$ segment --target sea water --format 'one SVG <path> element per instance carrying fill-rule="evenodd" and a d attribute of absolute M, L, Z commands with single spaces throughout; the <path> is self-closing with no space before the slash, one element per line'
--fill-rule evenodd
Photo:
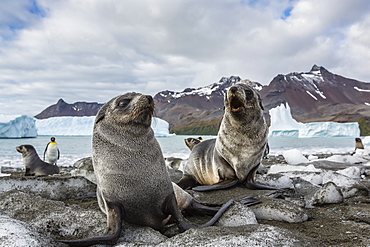
<path fill-rule="evenodd" d="M 354 152 L 355 142 L 354 138 L 341 137 L 323 138 L 301 138 L 293 137 L 287 138 L 279 137 L 269 138 L 270 154 L 274 155 L 282 154 L 286 150 L 296 149 L 300 150 L 303 154 L 341 154 Z M 43 159 L 43 154 L 46 146 L 49 141 L 51 136 L 39 136 L 36 138 L 9 139 L 0 139 L 0 166 L 23 167 L 21 154 L 16 151 L 15 147 L 20 145 L 27 144 L 33 145 L 41 159 Z M 91 156 L 91 136 L 55 136 L 60 152 L 60 158 L 57 163 L 60 166 L 71 166 L 79 159 Z M 191 152 L 185 144 L 184 139 L 190 137 L 197 138 L 200 136 L 174 135 L 169 137 L 158 137 L 157 139 L 162 149 L 164 157 L 176 157 L 186 159 Z M 214 138 L 216 136 L 202 136 L 203 140 Z"/>

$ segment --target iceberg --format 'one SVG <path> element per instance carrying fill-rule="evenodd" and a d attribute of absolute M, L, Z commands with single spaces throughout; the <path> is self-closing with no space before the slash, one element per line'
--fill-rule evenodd
<path fill-rule="evenodd" d="M 36 127 L 39 135 L 60 135 L 67 136 L 92 135 L 93 128 L 95 116 L 88 117 L 53 117 L 45 119 L 36 119 Z"/>
<path fill-rule="evenodd" d="M 355 138 L 360 136 L 360 131 L 359 126 L 357 122 L 349 123 L 324 122 L 314 122 L 312 123 L 307 123 L 302 125 L 299 130 L 299 137 L 351 137 Z"/>
<path fill-rule="evenodd" d="M 0 138 L 33 138 L 37 136 L 37 130 L 35 124 L 35 120 L 34 118 L 23 115 L 0 115 Z"/>
<path fill-rule="evenodd" d="M 74 136 L 80 136 L 92 135 L 95 117 L 93 116 L 88 117 L 54 117 L 46 119 L 36 119 L 36 127 L 39 135 Z M 156 137 L 165 137 L 170 136 L 168 129 L 169 129 L 169 124 L 165 121 L 161 119 L 154 117 L 152 121 L 152 126 L 154 133 Z"/>
<path fill-rule="evenodd" d="M 360 136 L 360 131 L 359 126 L 357 122 L 349 123 L 324 122 L 300 123 L 292 118 L 290 108 L 287 102 L 285 107 L 283 103 L 275 108 L 274 108 L 269 111 L 271 119 L 271 125 L 269 129 L 269 137 L 297 137 L 301 138 L 322 137 L 353 137 L 355 138 Z"/>

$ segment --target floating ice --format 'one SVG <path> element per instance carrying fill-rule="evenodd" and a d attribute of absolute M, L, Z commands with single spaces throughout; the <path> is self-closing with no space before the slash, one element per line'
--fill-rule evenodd
<path fill-rule="evenodd" d="M 77 136 L 92 135 L 93 128 L 95 116 L 89 117 L 56 117 L 45 119 L 40 120 L 36 120 L 36 124 L 37 130 L 39 135 L 54 135 L 73 136 Z M 153 118 L 152 125 L 154 132 L 155 136 L 160 137 L 166 137 L 170 135 L 168 130 L 170 125 L 165 121 L 161 119 L 157 118 Z"/>
<path fill-rule="evenodd" d="M 312 123 L 307 123 L 300 126 L 299 133 L 299 137 L 355 137 L 359 137 L 360 133 L 359 126 L 357 122 L 349 123 L 324 122 L 323 122 L 316 122 Z"/>
<path fill-rule="evenodd" d="M 271 118 L 271 125 L 269 129 L 269 137 L 298 137 L 302 138 L 319 137 L 353 137 L 355 138 L 360 136 L 360 131 L 359 126 L 357 122 L 349 123 L 323 122 L 316 122 L 303 124 L 298 122 L 292 118 L 290 108 L 287 102 L 285 107 L 283 104 L 274 108 L 269 111 Z"/>
<path fill-rule="evenodd" d="M 0 138 L 25 138 L 36 137 L 37 135 L 37 131 L 35 125 L 35 119 L 24 115 L 20 116 L 21 115 L 0 115 Z"/>

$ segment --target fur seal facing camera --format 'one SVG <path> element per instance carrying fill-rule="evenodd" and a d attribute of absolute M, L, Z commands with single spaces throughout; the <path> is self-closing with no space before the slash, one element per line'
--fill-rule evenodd
<path fill-rule="evenodd" d="M 132 92 L 113 98 L 101 108 L 96 117 L 93 131 L 92 144 L 93 167 L 97 180 L 97 197 L 100 208 L 107 216 L 107 235 L 83 240 L 58 240 L 72 246 L 86 246 L 98 244 L 114 244 L 120 236 L 123 222 L 133 223 L 139 225 L 149 226 L 157 230 L 163 230 L 166 223 L 173 217 L 181 231 L 198 226 L 185 219 L 179 208 L 186 210 L 204 211 L 215 215 L 210 221 L 199 227 L 205 227 L 213 224 L 234 201 L 230 200 L 219 209 L 208 210 L 209 208 L 198 203 L 179 187 L 172 183 L 167 172 L 163 155 L 160 147 L 154 135 L 151 124 L 154 107 L 153 97 Z"/>
<path fill-rule="evenodd" d="M 200 143 L 201 141 L 200 139 L 192 138 L 188 138 L 184 139 L 186 146 L 191 150 L 193 150 L 194 146 Z"/>
<path fill-rule="evenodd" d="M 25 176 L 40 176 L 47 175 L 58 174 L 60 170 L 58 166 L 47 163 L 41 160 L 38 155 L 35 149 L 32 145 L 22 145 L 15 147 L 17 151 L 22 154 L 23 160 L 24 165 L 26 169 Z"/>
<path fill-rule="evenodd" d="M 181 188 L 186 189 L 193 188 L 193 190 L 202 191 L 221 189 L 230 187 L 238 183 L 244 183 L 248 188 L 255 189 L 276 189 L 265 186 L 256 184 L 254 178 L 257 170 L 264 155 L 267 144 L 268 127 L 265 122 L 263 115 L 263 108 L 260 96 L 254 89 L 245 84 L 239 83 L 229 88 L 225 96 L 224 102 L 225 110 L 216 139 L 212 139 L 206 140 L 195 145 L 184 168 L 184 174 L 178 183 Z"/>

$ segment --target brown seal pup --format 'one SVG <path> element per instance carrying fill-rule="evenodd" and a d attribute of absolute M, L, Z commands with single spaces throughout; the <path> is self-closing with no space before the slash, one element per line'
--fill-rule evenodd
<path fill-rule="evenodd" d="M 248 188 L 259 189 L 275 189 L 269 187 L 256 184 L 254 179 L 255 175 L 265 151 L 267 144 L 268 127 L 265 122 L 263 115 L 263 108 L 260 96 L 254 89 L 245 84 L 240 83 L 229 88 L 225 96 L 224 104 L 225 108 L 225 112 L 223 116 L 217 138 L 204 141 L 195 145 L 184 168 L 184 174 L 178 185 L 184 189 L 193 188 L 194 190 L 203 191 L 227 188 L 239 183 L 244 183 Z"/>
<path fill-rule="evenodd" d="M 47 163 L 41 160 L 38 155 L 35 149 L 32 145 L 23 145 L 15 147 L 17 151 L 22 154 L 23 160 L 24 165 L 26 170 L 25 175 L 26 176 L 40 176 L 47 175 L 58 174 L 60 170 L 58 166 Z"/>
<path fill-rule="evenodd" d="M 157 230 L 162 230 L 171 217 L 176 221 L 180 230 L 185 230 L 196 226 L 184 218 L 179 208 L 187 210 L 195 209 L 199 206 L 194 199 L 189 198 L 186 192 L 172 183 L 167 172 L 163 155 L 160 147 L 155 137 L 151 126 L 154 104 L 152 97 L 136 93 L 127 93 L 112 99 L 101 108 L 96 117 L 93 131 L 92 150 L 94 171 L 97 179 L 97 197 L 100 208 L 107 216 L 107 235 L 88 239 L 68 241 L 59 240 L 72 246 L 87 246 L 97 244 L 112 244 L 116 242 L 120 235 L 123 221 L 140 225 L 149 226 Z M 206 211 L 216 215 L 210 221 L 200 227 L 211 226 L 234 201 L 230 200 L 215 214 L 216 210 Z"/>
<path fill-rule="evenodd" d="M 184 139 L 186 146 L 191 150 L 193 150 L 194 146 L 200 143 L 202 141 L 199 139 L 191 138 L 188 138 Z"/>

